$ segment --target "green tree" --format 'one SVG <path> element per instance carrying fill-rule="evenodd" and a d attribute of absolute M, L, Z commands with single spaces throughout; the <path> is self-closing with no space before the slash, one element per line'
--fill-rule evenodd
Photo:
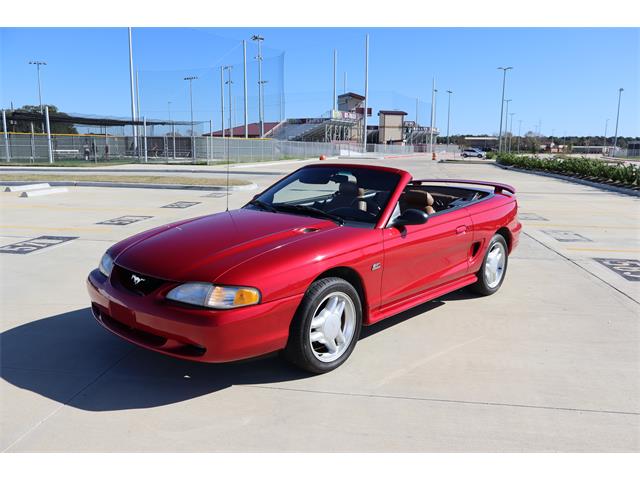
<path fill-rule="evenodd" d="M 50 125 L 52 134 L 77 134 L 78 132 L 72 123 L 51 121 Z M 11 129 L 16 132 L 30 132 L 31 130 L 30 121 L 19 120 L 14 123 Z M 34 113 L 40 114 L 40 107 L 37 105 L 25 105 L 15 110 L 15 112 Z M 69 117 L 69 115 L 63 112 L 60 112 L 55 105 L 48 105 L 50 116 L 65 117 Z M 34 122 L 35 131 L 40 131 L 41 129 L 37 122 Z"/>

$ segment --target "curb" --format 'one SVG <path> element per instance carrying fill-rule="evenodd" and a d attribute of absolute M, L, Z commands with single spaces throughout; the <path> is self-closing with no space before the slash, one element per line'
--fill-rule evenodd
<path fill-rule="evenodd" d="M 258 188 L 257 184 L 253 183 L 246 185 L 234 186 L 232 185 L 228 187 L 224 186 L 191 185 L 169 184 L 155 184 L 133 183 L 99 182 L 51 181 L 48 183 L 52 186 L 96 187 L 123 188 L 169 189 L 174 190 L 192 190 L 215 191 L 250 191 Z M 7 186 L 27 185 L 33 183 L 28 181 L 0 181 L 0 185 Z"/>
<path fill-rule="evenodd" d="M 446 159 L 442 159 L 444 160 L 439 160 L 438 163 L 448 163 L 469 164 L 493 164 L 496 162 L 493 160 L 468 160 Z"/>
<path fill-rule="evenodd" d="M 91 174 L 95 172 L 106 173 L 143 173 L 147 174 L 160 173 L 201 173 L 227 175 L 227 169 L 212 170 L 206 169 L 199 170 L 197 169 L 145 169 L 99 168 L 85 167 L 81 168 L 75 167 L 26 167 L 22 166 L 8 167 L 4 166 L 0 168 L 0 172 L 67 172 L 82 172 L 87 174 Z M 234 171 L 232 167 L 228 174 L 235 175 L 274 175 L 274 172 L 242 172 Z"/>
<path fill-rule="evenodd" d="M 640 192 L 632 189 L 604 184 L 591 181 L 549 172 L 544 172 L 532 170 L 527 170 L 514 167 L 501 165 L 497 163 L 494 163 L 495 166 L 504 170 L 508 170 L 523 173 L 527 173 L 546 177 L 553 178 L 604 190 L 636 197 L 640 197 Z"/>

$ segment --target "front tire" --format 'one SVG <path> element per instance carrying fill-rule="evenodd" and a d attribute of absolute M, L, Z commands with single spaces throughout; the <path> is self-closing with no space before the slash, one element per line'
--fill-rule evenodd
<path fill-rule="evenodd" d="M 496 233 L 492 238 L 487 249 L 482 265 L 477 274 L 478 281 L 471 286 L 472 290 L 481 295 L 486 296 L 491 295 L 497 292 L 503 283 L 506 273 L 508 261 L 508 250 L 506 241 L 502 235 Z"/>
<path fill-rule="evenodd" d="M 291 324 L 289 339 L 284 351 L 285 358 L 299 367 L 312 373 L 320 374 L 333 370 L 343 364 L 351 354 L 359 337 L 362 324 L 362 307 L 360 298 L 354 287 L 342 278 L 328 277 L 316 281 L 310 286 L 301 303 Z"/>

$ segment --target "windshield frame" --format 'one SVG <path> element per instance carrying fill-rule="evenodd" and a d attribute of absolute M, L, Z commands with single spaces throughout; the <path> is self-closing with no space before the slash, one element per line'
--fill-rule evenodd
<path fill-rule="evenodd" d="M 344 221 L 344 226 L 349 226 L 361 228 L 383 228 L 392 212 L 393 207 L 404 187 L 412 178 L 407 172 L 399 169 L 381 166 L 344 164 L 326 164 L 322 165 L 309 165 L 296 170 L 254 196 L 252 200 L 259 200 L 272 206 L 277 209 L 279 203 L 273 203 L 266 200 L 264 196 L 273 195 L 287 185 L 294 182 L 291 177 L 297 175 L 301 170 L 327 168 L 335 169 L 338 175 L 340 171 L 349 170 L 367 170 L 374 173 L 377 171 L 389 175 L 394 175 L 398 178 L 393 179 L 394 183 L 389 190 L 389 194 L 384 205 L 372 221 L 362 221 L 339 215 Z M 297 212 L 280 210 L 278 213 L 298 215 L 305 215 L 304 211 Z M 253 205 L 249 202 L 241 208 L 250 208 L 260 209 L 260 207 Z M 313 218 L 324 218 L 320 216 L 306 215 Z M 301 205 L 308 202 L 300 202 Z M 290 205 L 295 205 L 294 201 Z"/>

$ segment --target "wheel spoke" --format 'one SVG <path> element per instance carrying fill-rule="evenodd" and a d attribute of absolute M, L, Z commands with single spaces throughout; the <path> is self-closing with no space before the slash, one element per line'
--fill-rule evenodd
<path fill-rule="evenodd" d="M 329 352 L 333 354 L 337 351 L 337 346 L 335 340 L 336 339 L 331 339 L 325 338 L 324 340 L 324 344 Z"/>
<path fill-rule="evenodd" d="M 315 331 L 310 333 L 310 338 L 311 342 L 316 342 L 325 343 L 325 339 L 323 333 L 320 331 Z"/>
<path fill-rule="evenodd" d="M 322 311 L 322 312 L 312 319 L 311 323 L 311 327 L 312 329 L 316 329 L 320 327 L 325 323 L 326 317 L 325 310 Z"/>
<path fill-rule="evenodd" d="M 343 345 L 346 343 L 346 339 L 342 331 L 339 331 L 336 337 L 336 344 L 339 346 Z"/>
<path fill-rule="evenodd" d="M 341 298 L 332 312 L 332 313 L 338 317 L 341 317 L 346 305 L 346 302 L 342 299 Z"/>

